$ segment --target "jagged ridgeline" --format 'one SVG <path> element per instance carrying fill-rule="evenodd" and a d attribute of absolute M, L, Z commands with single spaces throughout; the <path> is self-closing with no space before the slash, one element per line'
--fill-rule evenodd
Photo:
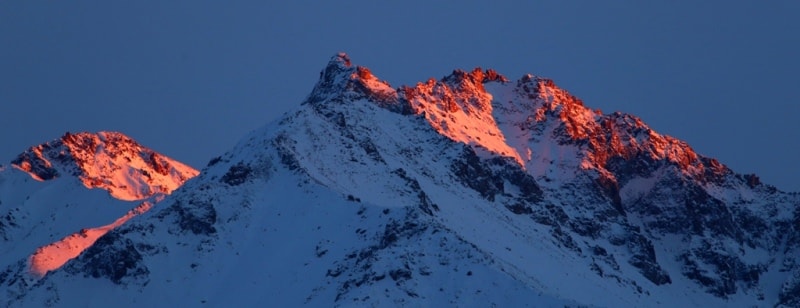
<path fill-rule="evenodd" d="M 350 306 L 598 306 L 602 307 L 769 306 L 800 306 L 800 270 L 796 258 L 800 244 L 800 197 L 760 182 L 756 176 L 739 174 L 714 159 L 697 153 L 683 141 L 657 133 L 636 116 L 622 113 L 602 114 L 547 79 L 527 74 L 515 80 L 489 69 L 457 70 L 442 78 L 394 88 L 364 67 L 354 65 L 344 53 L 332 57 L 310 95 L 295 110 L 244 137 L 233 149 L 211 160 L 199 175 L 145 213 L 103 236 L 85 253 L 39 280 L 22 279 L 24 273 L 12 264 L 0 276 L 0 292 L 11 306 L 51 305 L 80 306 L 111 302 L 138 305 L 207 305 Z"/>

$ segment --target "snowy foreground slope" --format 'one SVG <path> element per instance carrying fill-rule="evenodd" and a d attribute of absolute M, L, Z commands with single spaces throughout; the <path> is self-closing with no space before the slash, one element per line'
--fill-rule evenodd
<path fill-rule="evenodd" d="M 464 306 L 735 307 L 800 305 L 800 268 L 797 264 L 800 222 L 799 197 L 760 183 L 755 175 L 738 175 L 715 160 L 696 154 L 686 143 L 656 133 L 634 116 L 617 113 L 604 115 L 590 109 L 549 80 L 528 75 L 513 82 L 491 70 L 457 71 L 443 79 L 395 89 L 374 76 L 367 68 L 353 66 L 345 54 L 333 57 L 311 94 L 296 111 L 248 135 L 232 151 L 211 160 L 201 174 L 128 223 L 107 233 L 77 258 L 42 278 L 27 276 L 18 262 L 0 273 L 0 299 L 10 306 L 98 306 L 108 304 L 136 306 L 338 305 L 345 306 Z"/>

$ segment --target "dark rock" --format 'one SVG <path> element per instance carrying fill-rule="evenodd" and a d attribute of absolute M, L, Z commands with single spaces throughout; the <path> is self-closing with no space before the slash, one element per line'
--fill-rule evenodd
<path fill-rule="evenodd" d="M 596 185 L 598 186 L 602 196 L 608 198 L 614 209 L 618 211 L 620 216 L 625 216 L 626 213 L 623 207 L 620 195 L 620 187 L 615 178 L 608 176 L 601 175 L 600 177 L 595 180 Z"/>
<path fill-rule="evenodd" d="M 363 140 L 365 141 L 360 142 L 360 145 L 365 152 L 369 157 L 375 161 L 380 163 L 385 164 L 385 162 L 377 148 L 372 141 L 368 140 Z"/>
<path fill-rule="evenodd" d="M 26 151 L 11 162 L 12 164 L 22 168 L 26 163 L 29 167 L 27 171 L 35 175 L 42 180 L 50 180 L 56 178 L 60 176 L 59 172 L 45 161 L 40 158 L 33 153 L 28 151 Z M 50 148 L 45 143 L 46 148 L 45 151 Z"/>
<path fill-rule="evenodd" d="M 158 173 L 162 175 L 168 175 L 170 171 L 171 167 L 166 159 L 165 159 L 159 154 L 155 152 L 150 152 L 145 159 L 148 164 Z"/>
<path fill-rule="evenodd" d="M 389 275 L 394 281 L 398 281 L 407 280 L 412 278 L 412 272 L 405 269 L 394 269 L 396 270 L 391 270 L 389 271 Z"/>
<path fill-rule="evenodd" d="M 220 156 L 218 156 L 213 158 L 208 162 L 207 167 L 210 167 L 215 165 L 221 161 L 223 161 L 222 160 Z"/>
<path fill-rule="evenodd" d="M 657 285 L 667 284 L 672 282 L 670 277 L 661 267 L 657 261 L 654 247 L 651 240 L 635 231 L 630 233 L 627 242 L 627 246 L 632 255 L 629 261 L 630 264 L 639 269 L 641 274 L 650 281 Z"/>
<path fill-rule="evenodd" d="M 551 230 L 551 235 L 556 239 L 556 243 L 573 251 L 580 255 L 583 253 L 581 249 L 570 234 L 562 230 L 560 226 L 554 226 Z"/>
<path fill-rule="evenodd" d="M 454 161 L 451 168 L 457 179 L 467 186 L 476 191 L 484 198 L 490 201 L 494 201 L 495 195 L 503 192 L 503 181 L 495 176 L 489 168 L 483 164 L 472 149 L 464 146 L 464 150 L 460 158 Z"/>
<path fill-rule="evenodd" d="M 65 270 L 71 274 L 82 273 L 95 278 L 107 278 L 116 284 L 120 284 L 127 279 L 144 279 L 149 275 L 149 271 L 146 266 L 142 263 L 142 256 L 136 248 L 131 240 L 120 236 L 118 232 L 112 231 L 103 236 L 92 246 L 88 249 L 78 258 L 78 262 L 71 263 Z"/>
<path fill-rule="evenodd" d="M 603 230 L 603 226 L 595 220 L 588 218 L 580 217 L 572 219 L 569 223 L 570 229 L 579 235 L 595 239 L 599 237 L 602 230 Z"/>
<path fill-rule="evenodd" d="M 593 254 L 599 256 L 606 256 L 607 254 L 607 250 L 600 246 L 596 246 L 592 248 L 592 250 Z"/>
<path fill-rule="evenodd" d="M 273 140 L 273 145 L 276 149 L 280 158 L 281 163 L 288 169 L 294 171 L 298 171 L 303 170 L 299 162 L 296 158 L 294 152 L 294 147 L 295 141 L 289 138 L 284 135 L 280 135 Z"/>
<path fill-rule="evenodd" d="M 216 233 L 216 229 L 214 225 L 217 219 L 217 213 L 212 203 L 208 201 L 202 201 L 190 200 L 187 205 L 178 200 L 174 204 L 158 213 L 157 217 L 162 220 L 169 217 L 173 218 L 180 231 L 189 231 L 194 234 L 209 235 Z"/>
<path fill-rule="evenodd" d="M 462 155 L 452 163 L 451 170 L 459 181 L 477 192 L 484 198 L 490 201 L 494 201 L 496 195 L 503 193 L 505 189 L 504 182 L 507 181 L 515 186 L 519 187 L 521 193 L 518 197 L 525 202 L 532 203 L 542 200 L 542 191 L 531 176 L 514 163 L 510 163 L 507 158 L 494 158 L 486 162 L 482 162 L 473 149 L 465 145 Z"/>
<path fill-rule="evenodd" d="M 748 187 L 752 188 L 756 188 L 757 186 L 761 185 L 761 181 L 760 181 L 759 177 L 754 174 L 746 174 L 748 175 L 744 175 L 744 178 Z"/>
<path fill-rule="evenodd" d="M 249 166 L 244 164 L 243 162 L 240 162 L 235 165 L 231 166 L 226 174 L 224 174 L 220 180 L 225 183 L 232 186 L 237 186 L 242 184 L 247 181 L 253 170 Z"/>
<path fill-rule="evenodd" d="M 429 215 L 433 215 L 435 211 L 439 211 L 439 207 L 431 201 L 427 194 L 423 191 L 418 181 L 408 176 L 405 170 L 401 168 L 399 168 L 391 172 L 396 175 L 405 181 L 407 186 L 417 195 L 418 200 L 417 207 L 425 213 Z"/>
<path fill-rule="evenodd" d="M 533 210 L 529 207 L 524 204 L 520 203 L 515 203 L 511 205 L 506 205 L 506 209 L 507 207 L 512 213 L 520 215 L 523 214 L 532 214 Z"/>
<path fill-rule="evenodd" d="M 787 307 L 800 307 L 800 280 L 800 276 L 798 271 L 791 279 L 783 284 L 780 292 L 778 298 L 778 306 Z"/>

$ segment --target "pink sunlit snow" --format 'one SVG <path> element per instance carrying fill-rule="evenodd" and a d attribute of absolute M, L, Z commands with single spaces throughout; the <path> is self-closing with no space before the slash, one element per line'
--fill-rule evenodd
<path fill-rule="evenodd" d="M 83 229 L 66 237 L 61 240 L 39 248 L 29 259 L 30 272 L 37 277 L 42 277 L 48 272 L 59 268 L 68 261 L 76 257 L 85 250 L 92 246 L 99 238 L 115 228 L 119 227 L 132 218 L 146 212 L 152 208 L 153 203 L 149 202 L 144 202 L 112 223 L 104 226 L 93 228 Z"/>

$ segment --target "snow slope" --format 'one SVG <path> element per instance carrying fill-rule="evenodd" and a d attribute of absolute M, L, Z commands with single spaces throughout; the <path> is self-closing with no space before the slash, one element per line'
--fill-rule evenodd
<path fill-rule="evenodd" d="M 151 209 L 101 237 L 79 257 L 40 279 L 21 279 L 24 259 L 0 273 L 0 291 L 9 306 L 99 306 L 111 303 L 126 306 L 252 306 L 268 304 L 279 306 L 492 306 L 707 307 L 800 306 L 800 268 L 795 260 L 800 245 L 798 196 L 758 182 L 756 175 L 739 175 L 715 160 L 698 154 L 682 141 L 656 133 L 635 116 L 618 113 L 602 115 L 547 79 L 527 75 L 514 82 L 491 70 L 456 71 L 442 79 L 395 89 L 363 67 L 353 66 L 345 54 L 333 56 L 313 91 L 297 110 L 244 137 L 231 151 L 212 159 L 201 173 Z"/>
<path fill-rule="evenodd" d="M 96 134 L 89 133 L 67 134 L 59 139 L 30 148 L 13 160 L 11 166 L 0 169 L 0 253 L 3 257 L 0 265 L 5 267 L 21 259 L 26 259 L 26 268 L 33 277 L 41 277 L 48 271 L 56 269 L 94 243 L 96 239 L 136 214 L 146 211 L 152 204 L 198 173 L 192 168 L 143 147 L 125 135 L 113 132 L 101 132 Z"/>

